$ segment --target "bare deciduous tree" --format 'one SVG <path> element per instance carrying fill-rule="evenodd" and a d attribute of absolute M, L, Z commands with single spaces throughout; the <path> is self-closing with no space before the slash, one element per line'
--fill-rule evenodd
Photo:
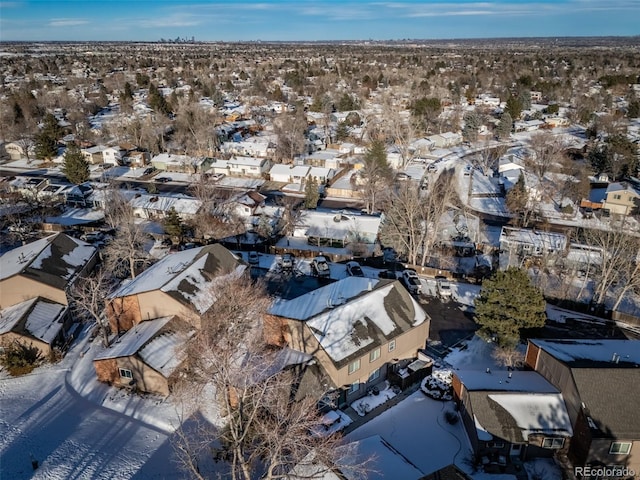
<path fill-rule="evenodd" d="M 224 426 L 218 428 L 202 423 L 192 429 L 197 435 L 177 435 L 178 451 L 183 467 L 196 478 L 206 477 L 200 471 L 201 457 L 207 454 L 207 446 L 215 445 L 219 450 L 217 457 L 229 462 L 230 478 L 248 480 L 255 478 L 275 479 L 282 478 L 295 466 L 310 460 L 332 467 L 338 462 L 339 437 L 313 434 L 322 425 L 313 399 L 294 400 L 296 375 L 294 370 L 286 368 L 289 362 L 282 356 L 282 351 L 268 348 L 263 334 L 262 316 L 270 302 L 261 284 L 253 284 L 245 276 L 231 276 L 218 283 L 210 293 L 214 298 L 213 306 L 201 318 L 201 329 L 189 347 L 187 367 L 181 381 L 176 387 L 179 398 L 189 400 L 180 404 L 185 407 L 184 413 L 196 422 L 194 414 L 207 400 L 201 396 L 207 384 L 215 393 L 216 402 L 225 421 Z"/>
<path fill-rule="evenodd" d="M 104 249 L 105 263 L 110 270 L 115 273 L 121 272 L 125 264 L 130 278 L 135 278 L 137 274 L 137 269 L 151 261 L 144 248 L 150 239 L 144 228 L 144 224 L 137 220 L 131 207 L 119 190 L 110 187 L 105 194 L 105 222 L 116 230 L 115 236 Z"/>
<path fill-rule="evenodd" d="M 74 307 L 79 314 L 88 314 L 95 322 L 102 336 L 104 346 L 109 347 L 109 327 L 107 318 L 104 314 L 105 310 L 105 300 L 112 289 L 114 284 L 112 275 L 104 268 L 98 268 L 92 275 L 82 278 L 76 282 L 71 292 Z"/>
<path fill-rule="evenodd" d="M 640 250 L 640 239 L 627 233 L 624 225 L 625 219 L 612 219 L 608 229 L 598 230 L 593 229 L 585 230 L 585 237 L 588 244 L 601 249 L 601 261 L 596 276 L 593 302 L 602 305 L 614 286 L 623 282 L 631 282 L 628 288 L 622 288 L 616 303 L 618 307 L 623 296 L 638 283 L 637 275 L 638 271 L 637 265 L 634 265 Z"/>
<path fill-rule="evenodd" d="M 549 132 L 539 132 L 532 135 L 530 141 L 530 147 L 533 152 L 533 156 L 528 159 L 527 164 L 541 180 L 554 164 L 562 163 L 564 155 L 565 146 L 563 141 Z"/>

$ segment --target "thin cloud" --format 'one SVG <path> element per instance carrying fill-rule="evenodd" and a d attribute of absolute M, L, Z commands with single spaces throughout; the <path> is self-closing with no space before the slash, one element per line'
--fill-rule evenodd
<path fill-rule="evenodd" d="M 84 25 L 89 24 L 89 20 L 81 18 L 54 18 L 49 21 L 48 26 L 53 27 L 68 27 Z"/>

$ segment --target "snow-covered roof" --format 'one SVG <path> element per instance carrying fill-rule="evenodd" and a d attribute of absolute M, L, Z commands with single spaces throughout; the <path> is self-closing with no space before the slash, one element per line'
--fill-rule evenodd
<path fill-rule="evenodd" d="M 274 315 L 305 321 L 322 347 L 332 360 L 339 363 L 348 359 L 351 355 L 383 343 L 396 335 L 424 322 L 427 317 L 425 312 L 398 281 L 387 282 L 359 277 L 349 277 L 291 300 L 280 300 L 275 303 L 268 312 Z"/>
<path fill-rule="evenodd" d="M 521 244 L 531 245 L 549 251 L 560 251 L 565 249 L 567 242 L 567 237 L 563 234 L 559 233 L 517 228 L 504 226 L 501 232 L 500 241 Z"/>
<path fill-rule="evenodd" d="M 192 336 L 193 332 L 166 332 L 154 338 L 139 350 L 138 356 L 148 365 L 166 377 L 169 377 L 185 358 L 186 352 L 183 347 L 190 337 Z"/>
<path fill-rule="evenodd" d="M 268 161 L 264 158 L 258 158 L 242 156 L 236 156 L 227 162 L 231 167 L 244 166 L 256 167 L 260 167 Z"/>
<path fill-rule="evenodd" d="M 301 236 L 327 238 L 338 240 L 343 240 L 347 242 L 357 240 L 356 236 L 366 243 L 373 243 L 377 237 L 381 222 L 381 216 L 357 215 L 350 212 L 318 210 L 305 210 L 301 216 L 293 236 Z"/>
<path fill-rule="evenodd" d="M 454 372 L 463 384 L 467 391 L 500 391 L 523 392 L 548 393 L 558 393 L 558 390 L 541 375 L 533 371 L 514 371 L 510 372 L 502 370 L 488 370 L 459 370 Z"/>
<path fill-rule="evenodd" d="M 124 357 L 134 355 L 170 321 L 174 317 L 168 316 L 139 323 L 129 330 L 107 349 L 97 355 L 94 359 L 99 360 Z"/>
<path fill-rule="evenodd" d="M 412 463 L 383 438 L 379 435 L 375 435 L 364 439 L 353 442 L 349 444 L 353 451 L 349 450 L 349 456 L 347 463 L 355 466 L 368 460 L 371 460 L 370 469 L 367 473 L 367 480 L 389 479 L 391 478 L 407 480 L 417 480 L 424 477 L 424 473 L 422 472 Z M 342 474 L 347 480 L 353 480 L 360 478 L 359 474 L 353 473 L 347 469 L 343 469 Z"/>
<path fill-rule="evenodd" d="M 58 233 L 44 238 L 9 251 L 0 257 L 0 281 L 18 274 L 22 274 L 41 282 L 59 288 L 64 288 L 72 279 L 90 260 L 96 254 L 96 248 L 87 243 L 64 234 Z"/>
<path fill-rule="evenodd" d="M 149 210 L 167 212 L 173 208 L 179 214 L 195 215 L 203 204 L 200 200 L 190 197 L 162 195 L 141 194 L 133 197 L 129 202 L 132 208 L 137 209 Z"/>
<path fill-rule="evenodd" d="M 501 393 L 488 395 L 489 399 L 495 402 L 511 416 L 517 427 L 521 430 L 522 440 L 527 441 L 529 435 L 539 433 L 566 436 L 572 436 L 571 421 L 561 394 L 534 394 L 530 393 L 520 394 L 506 394 Z"/>
<path fill-rule="evenodd" d="M 185 250 L 168 255 L 134 279 L 120 287 L 110 298 L 115 298 L 133 295 L 155 290 L 160 290 L 175 298 L 179 301 L 191 305 L 202 313 L 208 309 L 214 300 L 210 292 L 214 285 L 215 279 L 226 272 L 236 275 L 240 274 L 247 268 L 230 251 L 218 244 Z"/>
<path fill-rule="evenodd" d="M 0 334 L 8 333 L 9 331 L 13 331 L 17 333 L 26 333 L 46 343 L 51 344 L 58 335 L 63 327 L 62 317 L 68 308 L 64 305 L 37 297 L 4 309 L 0 313 Z"/>
<path fill-rule="evenodd" d="M 617 368 L 630 367 L 640 367 L 640 340 L 619 340 L 615 339 L 593 340 L 570 340 L 529 340 L 534 344 L 554 357 L 566 363 L 571 367 L 588 367 L 592 368 L 599 367 Z"/>
<path fill-rule="evenodd" d="M 284 175 L 292 177 L 306 177 L 310 170 L 310 166 L 300 166 L 280 164 L 276 164 L 269 171 L 270 175 Z"/>

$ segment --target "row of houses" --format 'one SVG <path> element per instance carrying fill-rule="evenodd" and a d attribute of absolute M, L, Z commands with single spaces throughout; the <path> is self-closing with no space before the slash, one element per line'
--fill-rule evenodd
<path fill-rule="evenodd" d="M 277 300 L 265 316 L 265 341 L 288 352 L 292 357 L 314 361 L 308 372 L 311 392 L 332 391 L 339 404 L 345 404 L 367 394 L 367 390 L 383 381 L 396 366 L 417 357 L 419 350 L 425 347 L 429 329 L 429 317 L 399 281 L 349 277 L 309 292 L 291 300 Z M 94 359 L 97 379 L 115 385 L 168 396 L 178 367 L 184 357 L 185 345 L 200 327 L 200 316 L 213 306 L 217 282 L 248 274 L 249 266 L 219 243 L 170 254 L 132 280 L 124 284 L 107 299 L 106 317 L 117 340 Z M 0 317 L 0 343 L 5 346 L 17 341 L 35 346 L 45 354 L 68 339 L 72 319 L 69 313 L 69 293 L 76 281 L 91 270 L 96 261 L 96 248 L 64 234 L 56 234 L 10 251 L 1 257 L 0 299 L 3 307 Z"/>

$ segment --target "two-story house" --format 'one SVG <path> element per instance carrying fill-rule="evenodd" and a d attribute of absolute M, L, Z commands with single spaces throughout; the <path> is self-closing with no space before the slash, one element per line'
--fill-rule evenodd
<path fill-rule="evenodd" d="M 429 331 L 430 319 L 419 304 L 399 282 L 359 277 L 349 277 L 290 300 L 277 300 L 271 307 L 265 320 L 265 334 L 269 343 L 279 346 L 284 346 L 313 355 L 332 382 L 341 389 L 339 404 L 351 402 L 365 395 L 369 389 L 387 378 L 387 373 L 395 368 L 399 361 L 416 358 L 419 350 L 425 347 Z"/>
<path fill-rule="evenodd" d="M 574 433 L 569 450 L 569 457 L 576 467 L 626 467 L 636 472 L 640 470 L 640 341 L 636 340 L 529 340 L 525 361 L 527 365 L 542 375 L 563 394 Z"/>
<path fill-rule="evenodd" d="M 235 156 L 228 161 L 229 174 L 237 176 L 261 177 L 268 172 L 271 166 L 271 162 L 265 158 Z"/>
<path fill-rule="evenodd" d="M 606 190 L 602 208 L 605 215 L 619 215 L 626 216 L 634 214 L 639 211 L 640 203 L 640 192 L 632 186 L 626 183 L 616 183 L 608 184 Z"/>
<path fill-rule="evenodd" d="M 60 233 L 52 235 L 9 251 L 0 257 L 0 304 L 3 308 L 0 312 L 0 345 L 6 345 L 15 341 L 37 347 L 44 356 L 48 355 L 56 344 L 63 340 L 71 324 L 68 313 L 70 300 L 68 294 L 80 277 L 92 269 L 97 259 L 97 250 L 87 243 Z"/>
<path fill-rule="evenodd" d="M 227 275 L 242 275 L 247 265 L 219 243 L 202 247 L 190 249 L 168 255 L 131 281 L 124 284 L 109 296 L 106 310 L 111 330 L 115 332 L 124 332 L 145 321 L 165 317 L 177 316 L 199 328 L 199 315 L 205 312 L 214 302 L 211 288 L 215 279 Z"/>

